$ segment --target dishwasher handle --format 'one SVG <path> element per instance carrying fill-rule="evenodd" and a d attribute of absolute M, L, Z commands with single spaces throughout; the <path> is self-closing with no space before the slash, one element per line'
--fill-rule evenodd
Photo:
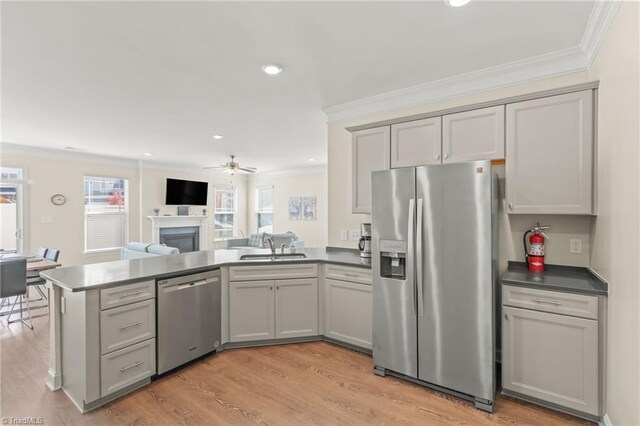
<path fill-rule="evenodd" d="M 164 293 L 183 290 L 198 287 L 204 285 L 211 284 L 215 283 L 219 281 L 219 277 L 211 277 L 213 278 L 199 280 L 180 284 L 170 284 L 166 283 L 162 284 L 159 284 L 159 288 L 160 287 Z"/>

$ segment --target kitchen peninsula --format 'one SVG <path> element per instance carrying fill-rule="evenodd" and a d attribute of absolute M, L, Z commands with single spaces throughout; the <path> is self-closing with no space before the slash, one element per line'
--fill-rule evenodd
<path fill-rule="evenodd" d="M 65 268 L 43 273 L 50 291 L 50 354 L 47 384 L 52 390 L 62 389 L 83 413 L 91 410 L 147 384 L 161 370 L 158 362 L 162 363 L 162 315 L 178 315 L 177 311 L 163 312 L 161 286 L 176 282 L 175 289 L 211 285 L 218 293 L 215 324 L 207 324 L 211 329 L 219 327 L 220 339 L 213 342 L 215 333 L 211 331 L 212 348 L 219 351 L 225 348 L 318 340 L 326 340 L 369 353 L 371 349 L 371 281 L 370 259 L 362 259 L 354 249 L 303 249 L 303 257 L 274 260 L 256 260 L 255 255 L 271 255 L 268 250 L 223 250 L 194 252 L 177 255 L 125 260 Z M 188 315 L 209 309 L 193 306 Z M 184 350 L 199 351 L 195 345 Z M 249 254 L 249 260 L 240 260 Z"/>

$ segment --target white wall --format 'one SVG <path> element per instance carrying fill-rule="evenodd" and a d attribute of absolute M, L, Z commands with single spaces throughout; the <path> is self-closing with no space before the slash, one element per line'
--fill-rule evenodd
<path fill-rule="evenodd" d="M 613 425 L 640 425 L 640 166 L 640 4 L 636 2 L 623 2 L 590 70 L 590 78 L 600 81 L 598 105 L 598 216 L 594 223 L 591 262 L 593 268 L 609 281 L 608 312 L 607 412 Z"/>
<path fill-rule="evenodd" d="M 41 246 L 61 249 L 60 261 L 66 266 L 117 260 L 121 257 L 119 252 L 84 254 L 84 200 L 83 177 L 87 175 L 122 177 L 129 179 L 129 241 L 151 241 L 151 222 L 146 217 L 153 214 L 153 209 L 157 207 L 164 213 L 176 214 L 176 206 L 165 206 L 165 183 L 167 177 L 205 181 L 210 183 L 210 195 L 207 209 L 210 216 L 213 212 L 212 200 L 213 186 L 217 184 L 233 185 L 238 189 L 237 212 L 238 230 L 247 234 L 247 180 L 242 176 L 230 177 L 224 174 L 204 171 L 160 168 L 150 163 L 141 166 L 135 161 L 27 147 L 17 147 L 3 144 L 0 165 L 8 167 L 20 167 L 27 182 L 25 211 L 28 223 L 28 234 L 27 249 L 33 251 Z M 49 199 L 56 192 L 66 196 L 67 202 L 61 206 L 54 206 Z M 209 225 L 209 243 L 211 249 L 217 245 L 213 243 L 213 221 Z M 191 214 L 201 214 L 202 207 L 191 207 Z M 53 222 L 47 223 L 43 218 L 52 218 Z"/>
<path fill-rule="evenodd" d="M 323 247 L 327 245 L 328 206 L 327 201 L 327 170 L 323 167 L 306 170 L 300 170 L 283 173 L 273 173 L 262 175 L 258 174 L 250 178 L 248 188 L 248 220 L 250 232 L 256 232 L 257 228 L 256 199 L 256 188 L 262 186 L 274 186 L 274 233 L 292 231 L 304 242 L 306 247 Z M 288 198 L 299 196 L 316 196 L 316 221 L 293 221 L 288 218 Z"/>
<path fill-rule="evenodd" d="M 328 182 L 329 202 L 328 245 L 332 246 L 356 248 L 357 242 L 340 240 L 340 231 L 346 229 L 359 229 L 360 222 L 370 222 L 370 215 L 351 214 L 351 135 L 345 128 L 388 119 L 429 112 L 530 93 L 582 83 L 589 81 L 588 73 L 582 72 L 519 85 L 403 109 L 395 111 L 362 117 L 344 122 L 330 124 L 328 131 Z M 521 240 L 523 232 L 539 222 L 553 226 L 548 233 L 551 237 L 546 258 L 547 263 L 580 266 L 589 266 L 589 254 L 591 219 L 587 217 L 543 215 L 507 215 L 503 205 L 505 191 L 501 191 L 502 199 L 499 222 L 500 236 L 500 262 L 503 270 L 508 260 L 522 260 L 523 252 Z M 573 238 L 583 239 L 583 253 L 579 255 L 569 253 L 569 241 Z M 504 176 L 504 166 L 496 166 L 498 173 Z"/>
<path fill-rule="evenodd" d="M 136 241 L 140 236 L 139 209 L 139 184 L 138 169 L 132 161 L 109 159 L 104 158 L 102 162 L 92 161 L 87 158 L 81 159 L 76 155 L 62 153 L 51 156 L 41 156 L 10 153 L 3 149 L 0 164 L 10 167 L 19 167 L 23 169 L 23 176 L 29 181 L 25 188 L 26 198 L 25 213 L 28 229 L 27 249 L 34 251 L 41 246 L 60 249 L 60 260 L 62 264 L 68 266 L 114 260 L 119 259 L 119 253 L 84 254 L 84 196 L 83 179 L 85 175 L 117 177 L 129 179 L 129 240 Z M 64 205 L 56 206 L 51 201 L 51 196 L 57 193 L 65 195 L 67 200 Z"/>

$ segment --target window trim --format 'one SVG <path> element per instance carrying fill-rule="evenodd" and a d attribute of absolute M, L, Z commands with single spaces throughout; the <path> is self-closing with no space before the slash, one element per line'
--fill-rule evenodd
<path fill-rule="evenodd" d="M 262 186 L 257 186 L 255 194 L 255 205 L 256 225 L 256 232 L 260 233 L 260 225 L 259 214 L 272 214 L 272 221 L 275 222 L 274 206 L 275 202 L 275 189 L 274 185 L 264 185 Z M 270 189 L 272 192 L 272 207 L 270 211 L 260 211 L 260 190 Z M 272 233 L 275 224 L 272 223 L 271 227 L 272 227 Z"/>
<path fill-rule="evenodd" d="M 95 175 L 83 174 L 83 223 L 84 227 L 83 250 L 83 256 L 99 255 L 113 253 L 120 251 L 130 242 L 129 233 L 129 179 L 125 177 L 121 177 L 101 175 Z M 124 235 L 123 246 L 118 247 L 114 247 L 94 249 L 87 249 L 87 216 L 84 191 L 84 185 L 86 178 L 98 178 L 119 180 L 123 180 L 125 188 L 124 195 L 124 211 L 122 212 L 125 218 L 124 229 Z M 88 213 L 98 215 L 101 213 Z"/>
<path fill-rule="evenodd" d="M 235 238 L 238 230 L 237 218 L 238 214 L 237 209 L 237 200 L 238 192 L 237 188 L 233 185 L 216 184 L 214 186 L 213 201 L 212 199 L 213 209 L 213 213 L 212 217 L 213 223 L 213 236 L 214 242 L 218 242 L 225 241 L 232 238 Z M 231 190 L 229 189 L 233 190 L 233 235 L 230 237 L 217 238 L 216 233 L 215 222 L 217 213 L 216 204 L 216 191 Z M 218 214 L 230 214 L 227 212 L 222 212 Z"/>

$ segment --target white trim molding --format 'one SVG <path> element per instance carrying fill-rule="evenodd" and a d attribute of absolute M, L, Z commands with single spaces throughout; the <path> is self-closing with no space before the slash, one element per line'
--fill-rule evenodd
<path fill-rule="evenodd" d="M 381 113 L 485 91 L 588 70 L 621 4 L 620 0 L 596 0 L 580 45 L 571 48 L 524 59 L 438 80 L 337 105 L 324 108 L 328 123 L 333 123 L 377 113 Z"/>
<path fill-rule="evenodd" d="M 587 58 L 587 67 L 590 67 L 596 55 L 598 50 L 604 39 L 622 3 L 620 0 L 604 0 L 600 1 L 596 1 L 588 22 L 580 45 Z"/>
<path fill-rule="evenodd" d="M 160 229 L 164 228 L 185 227 L 199 227 L 199 251 L 209 250 L 209 246 L 207 224 L 208 216 L 185 215 L 183 216 L 146 216 L 152 222 L 152 241 L 155 245 L 160 243 Z"/>
<path fill-rule="evenodd" d="M 296 168 L 281 170 L 276 170 L 261 172 L 256 172 L 255 174 L 249 175 L 249 181 L 257 180 L 275 178 L 298 176 L 308 175 L 319 174 L 327 173 L 327 165 L 315 165 L 313 166 Z"/>
<path fill-rule="evenodd" d="M 600 426 L 613 426 L 612 422 L 611 422 L 610 418 L 606 412 L 602 419 L 599 423 Z"/>

